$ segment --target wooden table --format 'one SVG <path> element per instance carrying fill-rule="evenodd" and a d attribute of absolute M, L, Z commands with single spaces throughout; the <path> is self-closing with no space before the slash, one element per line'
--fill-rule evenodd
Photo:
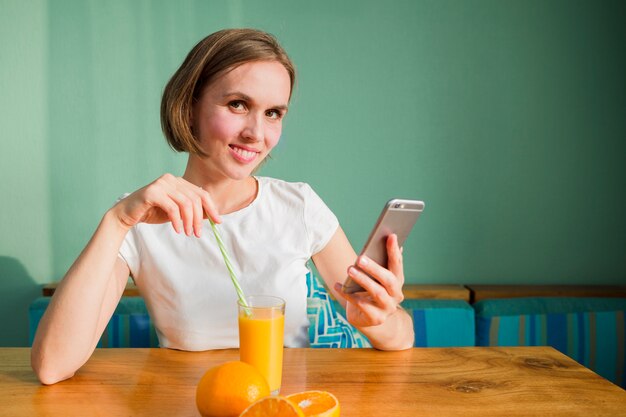
<path fill-rule="evenodd" d="M 356 416 L 481 416 L 626 416 L 626 392 L 550 347 L 516 347 L 512 348 L 421 348 L 398 352 L 382 352 L 369 349 L 286 349 L 282 393 L 287 394 L 305 390 L 321 389 L 333 392 L 341 403 L 343 417 Z M 201 352 L 184 352 L 165 349 L 98 349 L 84 367 L 71 379 L 52 386 L 41 386 L 31 370 L 29 360 L 30 350 L 26 348 L 0 348 L 0 416 L 199 416 L 195 404 L 195 386 L 205 369 L 223 362 L 238 359 L 238 350 L 225 350 Z"/>

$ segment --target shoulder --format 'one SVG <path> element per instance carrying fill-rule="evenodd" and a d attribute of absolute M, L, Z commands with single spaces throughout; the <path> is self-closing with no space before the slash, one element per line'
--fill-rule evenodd
<path fill-rule="evenodd" d="M 268 207 L 274 208 L 280 206 L 287 208 L 300 210 L 306 218 L 323 214 L 329 217 L 335 217 L 320 196 L 318 195 L 308 183 L 302 182 L 290 182 L 267 177 L 259 177 L 259 181 L 263 196 L 264 204 Z"/>

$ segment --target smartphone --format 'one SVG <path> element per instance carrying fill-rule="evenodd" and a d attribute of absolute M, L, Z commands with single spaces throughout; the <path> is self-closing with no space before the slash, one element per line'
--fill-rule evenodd
<path fill-rule="evenodd" d="M 383 267 L 387 267 L 388 260 L 387 255 L 386 244 L 388 236 L 392 234 L 396 234 L 398 238 L 398 243 L 401 247 L 412 229 L 418 218 L 425 206 L 424 202 L 417 200 L 393 199 L 386 203 L 359 256 L 365 255 Z M 361 286 L 348 277 L 343 285 L 342 291 L 345 293 L 354 293 L 364 290 Z"/>

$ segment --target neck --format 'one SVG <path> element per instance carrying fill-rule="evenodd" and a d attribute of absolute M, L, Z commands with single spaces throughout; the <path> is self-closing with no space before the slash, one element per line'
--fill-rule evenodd
<path fill-rule="evenodd" d="M 257 181 L 251 176 L 240 179 L 236 179 L 230 178 L 203 165 L 197 157 L 190 155 L 183 178 L 191 183 L 200 187 L 209 193 L 220 214 L 228 214 L 241 209 L 247 206 L 256 198 L 257 190 Z"/>

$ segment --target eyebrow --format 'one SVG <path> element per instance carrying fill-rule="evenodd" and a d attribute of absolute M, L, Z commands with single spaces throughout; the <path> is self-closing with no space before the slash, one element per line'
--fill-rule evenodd
<path fill-rule="evenodd" d="M 224 94 L 223 95 L 224 98 L 233 97 L 237 97 L 242 99 L 245 101 L 255 102 L 254 101 L 251 97 L 246 94 L 236 91 L 232 92 L 228 92 Z M 288 110 L 288 106 L 286 105 L 276 105 L 274 106 L 270 106 L 270 108 L 280 110 L 284 110 L 284 111 Z"/>

